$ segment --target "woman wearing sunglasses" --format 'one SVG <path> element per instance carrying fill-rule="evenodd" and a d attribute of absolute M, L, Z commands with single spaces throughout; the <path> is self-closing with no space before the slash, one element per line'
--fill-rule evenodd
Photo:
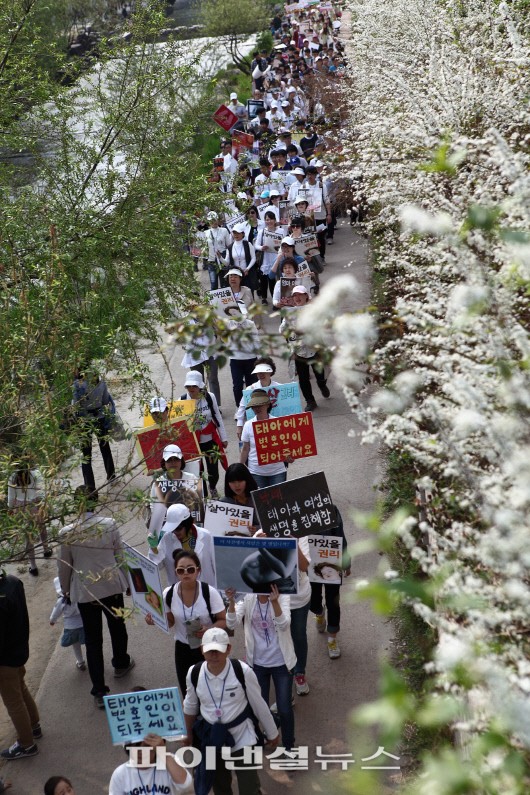
<path fill-rule="evenodd" d="M 256 205 L 252 205 L 247 212 L 247 220 L 245 224 L 244 238 L 255 246 L 255 241 L 259 231 L 264 225 L 262 221 L 259 218 Z"/>
<path fill-rule="evenodd" d="M 164 590 L 163 597 L 169 627 L 174 629 L 175 647 L 175 664 L 178 682 L 182 697 L 186 695 L 186 676 L 189 668 L 198 662 L 202 662 L 201 643 L 202 636 L 207 629 L 213 626 L 226 629 L 226 612 L 224 603 L 220 594 L 216 589 L 200 581 L 201 571 L 200 560 L 195 552 L 179 549 L 174 554 L 174 563 L 177 582 Z M 152 626 L 155 622 L 149 612 L 145 618 L 146 623 Z"/>

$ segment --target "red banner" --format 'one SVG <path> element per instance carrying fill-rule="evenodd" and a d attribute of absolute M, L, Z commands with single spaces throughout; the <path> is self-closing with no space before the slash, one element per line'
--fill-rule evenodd
<path fill-rule="evenodd" d="M 294 414 L 262 421 L 257 421 L 252 424 L 259 465 L 281 462 L 289 455 L 294 459 L 313 456 L 317 455 L 317 450 L 311 411 L 298 414 Z"/>
<path fill-rule="evenodd" d="M 221 105 L 215 112 L 213 115 L 213 120 L 221 127 L 228 132 L 234 125 L 238 120 L 237 115 L 232 112 L 226 105 Z"/>
<path fill-rule="evenodd" d="M 240 148 L 252 149 L 254 142 L 254 135 L 237 130 L 232 133 L 232 144 L 237 143 Z"/>
<path fill-rule="evenodd" d="M 160 469 L 163 448 L 169 444 L 175 444 L 180 447 L 187 460 L 200 457 L 200 449 L 194 432 L 190 430 L 191 417 L 172 421 L 162 427 L 158 425 L 150 426 L 136 432 L 136 446 L 138 455 L 143 461 L 146 470 L 148 474 Z"/>

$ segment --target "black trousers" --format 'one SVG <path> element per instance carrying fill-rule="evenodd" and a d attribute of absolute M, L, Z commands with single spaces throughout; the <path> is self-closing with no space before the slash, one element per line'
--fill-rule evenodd
<path fill-rule="evenodd" d="M 107 479 L 114 477 L 115 473 L 115 468 L 111 450 L 107 435 L 104 419 L 94 415 L 90 415 L 82 418 L 83 426 L 81 447 L 81 451 L 83 456 L 82 471 L 84 482 L 92 491 L 95 491 L 96 487 L 92 463 L 92 437 L 95 433 L 105 468 Z"/>
<path fill-rule="evenodd" d="M 96 602 L 79 602 L 79 609 L 81 614 L 85 636 L 86 650 L 88 669 L 92 684 L 91 695 L 105 695 L 108 691 L 105 681 L 103 650 L 103 615 L 105 615 L 111 640 L 113 656 L 111 662 L 114 668 L 127 668 L 130 663 L 130 657 L 127 651 L 128 645 L 128 637 L 124 619 L 115 616 L 113 608 L 124 608 L 123 594 L 119 593 L 103 598 Z"/>
<path fill-rule="evenodd" d="M 208 483 L 211 489 L 215 488 L 219 480 L 219 446 L 212 440 L 199 444 L 201 451 L 206 454 L 204 459 L 206 463 L 206 467 L 208 476 Z"/>
<path fill-rule="evenodd" d="M 325 603 L 327 614 L 327 631 L 332 634 L 337 633 L 340 629 L 340 620 L 341 616 L 340 605 L 340 585 L 336 584 L 326 584 L 311 582 L 311 593 L 310 608 L 311 612 L 317 615 L 322 615 L 324 610 L 322 589 L 324 589 Z"/>
<path fill-rule="evenodd" d="M 243 385 L 249 387 L 255 382 L 255 376 L 251 375 L 255 365 L 256 357 L 245 359 L 240 359 L 230 358 L 230 365 L 233 387 L 233 393 L 236 407 L 239 407 L 243 393 Z"/>
<path fill-rule="evenodd" d="M 306 402 L 310 402 L 314 401 L 310 376 L 310 367 L 312 368 L 318 385 L 321 391 L 326 385 L 326 379 L 324 374 L 324 370 L 319 368 L 316 363 L 309 364 L 309 360 L 303 362 L 299 357 L 295 357 L 295 362 L 296 372 L 298 376 L 300 388 Z"/>
<path fill-rule="evenodd" d="M 182 699 L 184 699 L 186 692 L 186 679 L 189 668 L 197 663 L 204 661 L 200 647 L 193 649 L 187 644 L 177 640 L 175 643 L 175 663 L 177 678 Z"/>

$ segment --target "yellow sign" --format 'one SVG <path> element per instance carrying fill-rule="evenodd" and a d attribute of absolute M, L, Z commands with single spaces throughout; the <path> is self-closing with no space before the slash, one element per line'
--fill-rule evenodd
<path fill-rule="evenodd" d="M 178 400 L 169 402 L 169 421 L 182 418 L 182 417 L 195 414 L 196 401 L 191 399 L 187 399 L 185 400 Z M 154 425 L 155 421 L 151 415 L 148 404 L 144 406 L 143 426 L 148 427 Z"/>

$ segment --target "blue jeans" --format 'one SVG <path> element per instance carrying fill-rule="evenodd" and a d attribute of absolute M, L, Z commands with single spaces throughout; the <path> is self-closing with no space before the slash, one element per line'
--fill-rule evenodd
<path fill-rule="evenodd" d="M 295 675 L 300 674 L 305 674 L 308 651 L 307 628 L 307 621 L 310 605 L 308 601 L 306 605 L 295 609 L 291 609 L 291 620 L 290 629 L 296 655 L 297 661 L 293 671 Z"/>
<path fill-rule="evenodd" d="M 285 665 L 270 667 L 265 667 L 255 664 L 253 668 L 259 683 L 263 699 L 269 704 L 270 686 L 271 677 L 274 685 L 283 746 L 287 749 L 295 747 L 294 728 L 294 714 L 292 704 L 292 690 L 293 674 L 289 672 Z"/>
<path fill-rule="evenodd" d="M 208 261 L 207 263 L 208 273 L 210 281 L 210 289 L 214 290 L 218 289 L 219 285 L 219 279 L 218 274 L 217 263 Z"/>
<path fill-rule="evenodd" d="M 285 482 L 287 478 L 287 469 L 285 472 L 274 475 L 260 475 L 255 473 L 251 473 L 255 480 L 257 484 L 258 488 L 263 488 Z"/>

